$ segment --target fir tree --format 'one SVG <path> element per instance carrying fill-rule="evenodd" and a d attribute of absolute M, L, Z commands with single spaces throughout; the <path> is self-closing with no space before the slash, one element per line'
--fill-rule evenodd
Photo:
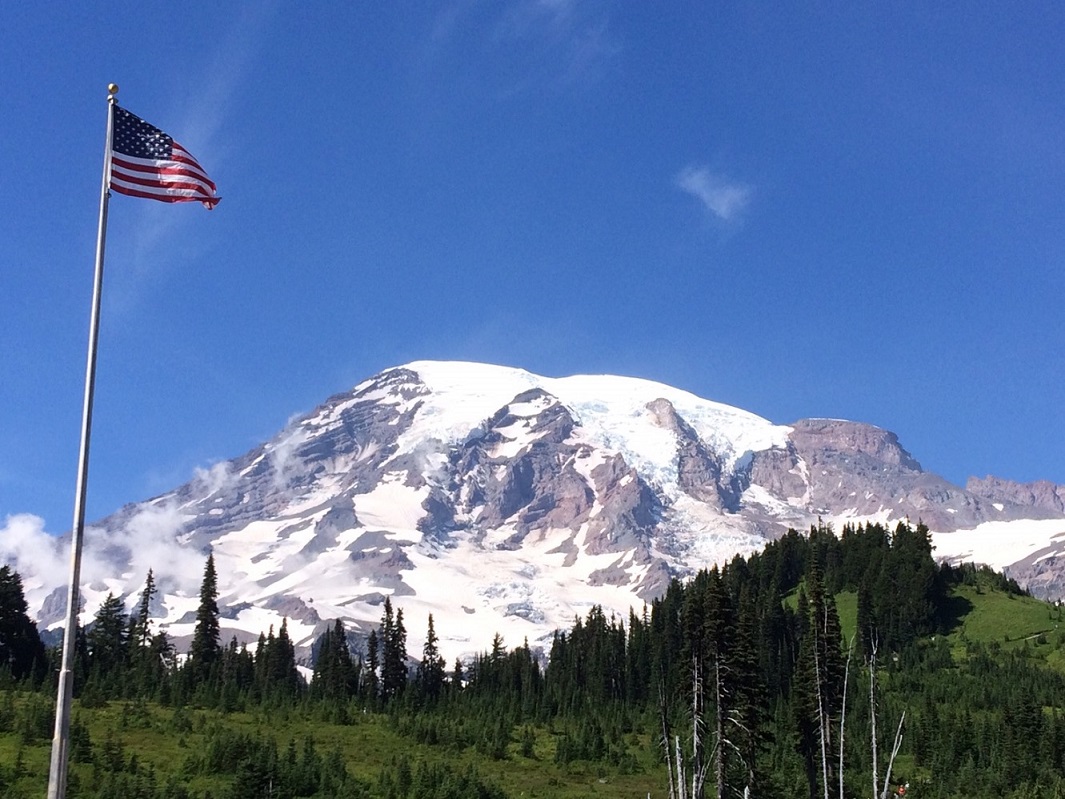
<path fill-rule="evenodd" d="M 45 651 L 36 627 L 29 618 L 20 575 L 5 564 L 0 569 L 0 670 L 6 669 L 14 679 L 43 676 L 45 665 Z"/>
<path fill-rule="evenodd" d="M 366 697 L 372 701 L 377 699 L 379 691 L 380 648 L 378 636 L 376 630 L 371 630 L 367 639 L 367 652 L 365 684 Z"/>
<path fill-rule="evenodd" d="M 381 695 L 386 702 L 401 694 L 406 685 L 407 675 L 406 631 L 403 622 L 403 611 L 399 608 L 394 617 L 390 599 L 386 598 L 381 627 L 381 640 L 383 647 L 381 669 Z"/>
<path fill-rule="evenodd" d="M 145 648 L 149 645 L 151 638 L 150 612 L 151 605 L 157 592 L 152 569 L 149 569 L 136 613 L 131 616 L 130 621 L 129 639 L 132 647 L 139 648 Z"/>
<path fill-rule="evenodd" d="M 314 666 L 311 687 L 312 696 L 322 699 L 341 701 L 348 699 L 354 692 L 356 680 L 355 669 L 347 642 L 343 624 L 338 618 L 332 628 L 327 628 L 319 640 L 318 652 Z"/>
<path fill-rule="evenodd" d="M 450 682 L 451 692 L 454 694 L 461 692 L 464 686 L 465 677 L 463 665 L 460 658 L 456 657 Z"/>
<path fill-rule="evenodd" d="M 445 660 L 439 655 L 438 640 L 434 627 L 433 616 L 429 613 L 427 631 L 423 651 L 423 656 L 418 668 L 417 678 L 419 691 L 425 698 L 431 702 L 435 701 L 440 695 L 443 688 L 445 676 Z"/>
<path fill-rule="evenodd" d="M 118 686 L 124 681 L 128 649 L 128 622 L 122 601 L 109 592 L 95 615 L 93 623 L 86 636 L 90 657 L 90 677 L 99 684 Z"/>
<path fill-rule="evenodd" d="M 207 558 L 200 593 L 200 600 L 196 616 L 196 622 L 189 652 L 188 666 L 189 674 L 194 685 L 205 683 L 211 678 L 215 664 L 220 660 L 221 650 L 219 639 L 220 632 L 219 609 L 217 603 L 217 576 L 212 552 Z"/>

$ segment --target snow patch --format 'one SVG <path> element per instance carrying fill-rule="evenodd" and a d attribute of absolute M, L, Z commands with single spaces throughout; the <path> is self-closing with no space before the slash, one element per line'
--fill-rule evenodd
<path fill-rule="evenodd" d="M 1039 520 L 991 521 L 980 525 L 973 529 L 942 533 L 931 533 L 936 558 L 945 558 L 983 563 L 997 570 L 1001 570 L 1061 541 L 1065 536 L 1065 519 Z"/>

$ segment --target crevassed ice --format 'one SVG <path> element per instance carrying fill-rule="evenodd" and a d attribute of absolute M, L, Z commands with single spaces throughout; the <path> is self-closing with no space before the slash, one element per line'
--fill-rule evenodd
<path fill-rule="evenodd" d="M 655 424 L 646 404 L 660 398 L 667 399 L 707 445 L 714 449 L 730 469 L 747 453 L 785 444 L 789 427 L 774 424 L 757 415 L 650 380 L 609 375 L 582 375 L 551 379 L 516 368 L 464 362 L 415 361 L 401 368 L 412 370 L 431 391 L 413 423 L 400 442 L 424 441 L 427 436 L 449 444 L 463 438 L 517 395 L 532 388 L 539 388 L 554 396 L 570 410 L 583 429 L 583 437 L 591 443 L 622 454 L 644 477 L 664 487 L 676 482 L 675 446 L 671 432 Z"/>

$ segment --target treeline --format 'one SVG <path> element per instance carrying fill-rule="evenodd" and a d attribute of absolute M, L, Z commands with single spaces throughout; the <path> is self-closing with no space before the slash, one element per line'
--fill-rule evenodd
<path fill-rule="evenodd" d="M 1065 796 L 1060 775 L 1065 767 L 1065 679 L 1030 657 L 968 642 L 963 652 L 951 652 L 944 637 L 959 620 L 951 589 L 964 585 L 1020 596 L 1017 584 L 983 567 L 936 565 L 927 528 L 903 523 L 891 529 L 875 524 L 790 532 L 758 553 L 670 585 L 663 597 L 621 619 L 596 608 L 553 637 L 547 662 L 525 643 L 509 649 L 498 634 L 489 649 L 468 662 L 444 663 L 431 615 L 420 658 L 407 652 L 404 612 L 385 600 L 381 622 L 361 651 L 353 651 L 343 624 L 337 620 L 315 644 L 314 676 L 309 685 L 299 676 L 286 624 L 261 636 L 255 648 L 220 641 L 215 565 L 208 557 L 190 654 L 181 662 L 163 632 L 152 632 L 148 611 L 155 590 L 151 572 L 133 616 L 126 617 L 119 599 L 108 597 L 79 643 L 76 689 L 84 706 L 111 699 L 146 700 L 177 708 L 192 704 L 220 709 L 282 708 L 343 725 L 366 713 L 387 713 L 397 731 L 419 743 L 459 754 L 470 747 L 486 758 L 543 757 L 536 730 L 549 730 L 554 764 L 590 761 L 621 771 L 641 769 L 640 749 L 654 745 L 665 768 L 663 790 L 674 796 L 835 797 L 884 796 L 909 781 L 914 797 Z M 281 780 L 278 770 L 294 759 L 266 741 L 240 747 L 230 772 L 289 785 L 280 796 L 410 796 L 417 768 L 396 766 L 374 786 L 345 779 L 329 756 L 306 761 L 324 764 L 315 778 Z M 0 668 L 27 687 L 49 688 L 50 659 L 17 612 L 22 586 L 6 566 L 0 573 L 0 626 L 20 630 L 19 637 L 0 636 Z M 853 614 L 853 637 L 844 638 L 837 602 L 846 597 Z"/>

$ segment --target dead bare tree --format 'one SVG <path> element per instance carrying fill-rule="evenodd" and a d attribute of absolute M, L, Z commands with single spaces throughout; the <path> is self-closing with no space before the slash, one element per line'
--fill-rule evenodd
<path fill-rule="evenodd" d="M 684 799 L 679 793 L 684 791 L 684 783 L 678 739 L 676 758 L 671 755 L 670 747 L 671 743 L 671 735 L 664 684 L 660 682 L 659 687 L 659 702 L 662 730 L 662 739 L 667 765 L 667 771 L 669 779 L 669 799 Z M 680 786 L 678 790 L 678 781 Z"/>
<path fill-rule="evenodd" d="M 905 716 L 905 711 L 903 711 L 897 729 L 891 755 L 885 775 L 882 792 L 880 799 L 887 799 L 889 790 L 891 773 L 895 759 L 901 745 L 902 739 L 902 733 Z"/>
<path fill-rule="evenodd" d="M 906 714 L 904 710 L 898 724 L 890 756 L 882 786 L 878 788 L 879 777 L 878 770 L 877 714 L 876 695 L 876 682 L 878 641 L 875 635 L 870 640 L 869 669 L 870 722 L 871 732 L 872 766 L 872 799 L 887 799 L 889 792 L 891 774 L 895 760 L 901 746 L 903 735 L 903 728 Z"/>
<path fill-rule="evenodd" d="M 822 780 L 824 795 L 824 799 L 829 799 L 827 751 L 826 728 L 827 721 L 824 707 L 819 652 L 819 647 L 815 631 L 815 639 L 813 645 L 813 649 L 818 717 L 822 772 Z"/>
<path fill-rule="evenodd" d="M 691 761 L 686 765 L 679 735 L 672 735 L 670 726 L 664 686 L 660 684 L 660 707 L 663 741 L 669 777 L 669 799 L 703 799 L 705 790 L 705 779 L 709 764 L 705 756 L 705 744 L 703 738 L 703 708 L 704 700 L 700 661 L 697 655 L 693 655 L 692 661 L 691 746 Z"/>
<path fill-rule="evenodd" d="M 715 699 L 715 741 L 713 753 L 713 760 L 715 767 L 715 781 L 716 793 L 718 797 L 723 797 L 725 790 L 725 765 L 724 746 L 726 741 L 725 730 L 725 704 L 723 670 L 720 654 L 714 659 Z"/>
<path fill-rule="evenodd" d="M 845 799 L 844 794 L 844 748 L 845 734 L 844 730 L 845 724 L 847 691 L 849 682 L 849 674 L 850 666 L 854 649 L 854 636 L 853 634 L 848 649 L 845 669 L 840 718 L 839 739 L 839 765 L 838 769 L 839 785 L 839 799 Z"/>
<path fill-rule="evenodd" d="M 877 640 L 875 633 L 871 638 L 869 660 L 869 693 L 872 759 L 872 799 L 878 799 L 878 762 L 877 739 L 877 729 L 876 725 L 877 713 L 875 693 L 876 677 Z"/>
<path fill-rule="evenodd" d="M 709 765 L 704 756 L 703 729 L 703 684 L 701 672 L 701 664 L 698 656 L 693 654 L 692 663 L 692 699 L 691 712 L 692 736 L 691 795 L 691 799 L 703 799 L 704 793 L 705 776 Z"/>

